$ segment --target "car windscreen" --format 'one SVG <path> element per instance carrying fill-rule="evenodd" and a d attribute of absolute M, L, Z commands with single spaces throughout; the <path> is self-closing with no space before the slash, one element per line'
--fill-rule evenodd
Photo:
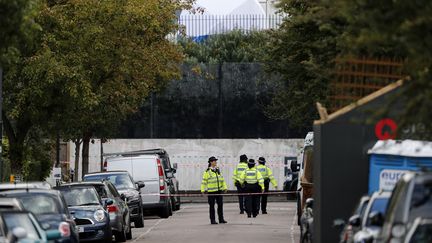
<path fill-rule="evenodd" d="M 37 215 L 40 214 L 57 214 L 61 213 L 59 207 L 58 202 L 52 197 L 48 195 L 39 194 L 35 194 L 27 193 L 29 194 L 25 194 L 13 195 L 13 196 L 19 199 L 22 203 L 25 209 Z"/>
<path fill-rule="evenodd" d="M 432 217 L 432 183 L 419 183 L 414 186 L 413 194 L 412 195 L 410 208 L 410 212 L 409 216 L 411 220 L 417 217 Z"/>
<path fill-rule="evenodd" d="M 371 207 L 369 211 L 369 214 L 373 212 L 378 212 L 384 215 L 387 205 L 389 198 L 377 198 L 370 203 L 372 203 Z M 371 222 L 371 220 L 369 217 L 367 220 L 366 226 L 369 226 Z"/>
<path fill-rule="evenodd" d="M 8 232 L 12 232 L 16 227 L 20 227 L 25 229 L 27 235 L 26 239 L 39 240 L 41 238 L 34 224 L 30 218 L 30 215 L 27 213 L 9 213 L 4 212 L 2 215 L 6 228 Z"/>
<path fill-rule="evenodd" d="M 62 193 L 65 199 L 68 206 L 79 206 L 96 205 L 100 205 L 100 202 L 96 191 L 94 187 L 93 186 L 85 187 L 73 187 L 63 186 L 65 187 L 60 187 L 58 188 Z"/>
<path fill-rule="evenodd" d="M 105 186 L 103 185 L 94 185 L 95 188 L 98 194 L 101 198 L 108 198 L 107 191 L 106 193 Z"/>
<path fill-rule="evenodd" d="M 428 243 L 432 242 L 432 233 L 431 235 L 432 229 L 432 224 L 422 224 L 424 225 L 419 225 L 415 231 L 414 232 L 410 240 L 409 239 L 409 243 Z"/>
<path fill-rule="evenodd" d="M 84 181 L 98 181 L 107 180 L 114 184 L 114 185 L 118 190 L 125 189 L 135 189 L 134 185 L 129 176 L 130 175 L 124 174 L 108 174 L 104 175 L 92 175 L 86 176 L 84 177 Z"/>

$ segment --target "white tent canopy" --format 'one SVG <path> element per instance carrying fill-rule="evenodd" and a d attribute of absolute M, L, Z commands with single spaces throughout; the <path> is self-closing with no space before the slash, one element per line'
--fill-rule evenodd
<path fill-rule="evenodd" d="M 257 0 L 197 0 L 195 3 L 194 8 L 203 9 L 203 13 L 192 13 L 189 11 L 183 11 L 180 15 L 179 24 L 185 26 L 187 36 L 196 37 L 205 36 L 227 32 L 235 29 L 239 29 L 247 31 L 252 30 L 259 30 L 273 28 L 276 26 L 275 22 L 281 22 L 273 20 L 273 21 L 265 15 L 265 12 Z"/>

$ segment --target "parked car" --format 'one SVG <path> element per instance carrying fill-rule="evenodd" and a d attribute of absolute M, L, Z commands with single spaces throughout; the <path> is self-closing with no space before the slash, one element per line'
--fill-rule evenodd
<path fill-rule="evenodd" d="M 290 166 L 291 167 L 287 170 L 286 174 L 287 172 L 286 178 L 283 185 L 283 191 L 290 192 L 292 192 L 292 194 L 287 194 L 287 198 L 288 200 L 296 198 L 298 186 L 298 177 L 300 168 L 300 164 L 297 163 L 297 160 L 292 160 Z"/>
<path fill-rule="evenodd" d="M 101 240 L 107 242 L 112 242 L 112 232 L 110 224 L 110 218 L 106 207 L 114 203 L 110 198 L 103 203 L 102 200 L 98 194 L 94 186 L 88 184 L 76 183 L 68 183 L 54 188 L 62 193 L 68 206 L 70 213 L 73 217 L 78 228 L 80 242 Z"/>
<path fill-rule="evenodd" d="M 384 242 L 397 241 L 401 242 L 405 237 L 408 231 L 408 227 L 413 223 L 415 219 L 419 217 L 432 218 L 432 172 L 406 172 L 396 184 L 393 190 L 392 195 L 389 201 L 383 224 L 382 229 L 377 238 L 376 242 Z"/>
<path fill-rule="evenodd" d="M 120 194 L 124 196 L 128 205 L 131 219 L 134 223 L 135 228 L 140 228 L 144 227 L 143 205 L 141 196 L 140 189 L 144 187 L 144 182 L 140 181 L 135 182 L 131 176 L 127 171 L 110 171 L 108 172 L 100 172 L 88 174 L 83 177 L 83 181 L 99 181 L 106 180 L 112 182 Z"/>
<path fill-rule="evenodd" d="M 405 238 L 404 243 L 428 243 L 432 242 L 432 218 L 425 218 L 419 217 L 414 220 L 414 222 L 408 231 L 407 235 Z"/>
<path fill-rule="evenodd" d="M 340 235 L 340 242 L 343 243 L 352 243 L 354 239 L 354 234 L 358 232 L 360 229 L 359 225 L 363 216 L 367 206 L 370 199 L 371 198 L 367 195 L 361 197 L 358 203 L 354 209 L 352 216 L 348 219 L 348 222 L 346 222 L 342 219 L 335 220 L 335 224 L 333 224 L 337 227 L 343 227 L 343 228 Z"/>
<path fill-rule="evenodd" d="M 10 211 L 15 210 L 20 211 L 24 210 L 24 206 L 22 204 L 18 199 L 14 198 L 0 198 L 0 211 Z"/>
<path fill-rule="evenodd" d="M 111 182 L 107 180 L 105 180 L 98 182 L 82 182 L 81 184 L 91 185 L 94 186 L 99 195 L 105 204 L 107 200 L 111 199 L 114 202 L 106 207 L 109 214 L 111 228 L 113 232 L 116 242 L 124 242 L 128 239 L 132 239 L 131 221 L 130 218 L 129 209 L 125 201 L 126 198 L 121 196 L 120 195 L 117 190 Z"/>
<path fill-rule="evenodd" d="M 170 195 L 178 192 L 178 183 L 174 178 L 175 167 L 171 169 L 168 158 L 163 159 L 160 154 L 151 154 L 154 153 L 147 150 L 142 151 L 126 152 L 122 153 L 108 154 L 105 155 L 106 159 L 105 167 L 107 171 L 125 170 L 129 172 L 135 181 L 142 181 L 145 183 L 145 187 L 140 189 L 143 202 L 143 209 L 159 215 L 161 218 L 168 218 L 172 213 L 173 208 L 180 208 L 180 202 L 178 198 Z"/>
<path fill-rule="evenodd" d="M 20 182 L 18 183 L 1 183 L 0 186 L 0 191 L 12 190 L 19 189 L 29 189 L 33 188 L 44 189 L 50 189 L 52 188 L 50 184 L 46 182 Z"/>
<path fill-rule="evenodd" d="M 0 197 L 14 198 L 18 199 L 22 204 L 25 210 L 32 212 L 45 230 L 58 230 L 61 234 L 61 238 L 58 242 L 79 242 L 77 229 L 74 221 L 68 210 L 66 202 L 60 192 L 52 189 L 21 189 L 17 190 L 11 190 L 0 192 Z"/>
<path fill-rule="evenodd" d="M 300 242 L 303 243 L 309 243 L 313 242 L 313 200 L 312 198 L 308 198 L 307 200 L 306 198 L 305 206 L 301 217 L 300 232 Z"/>
<path fill-rule="evenodd" d="M 36 218 L 31 212 L 11 210 L 12 211 L 0 211 L 0 242 L 8 242 L 12 243 L 17 242 L 42 243 L 50 242 L 61 238 L 61 233 L 57 230 L 52 230 L 44 231 L 44 230 Z"/>
<path fill-rule="evenodd" d="M 388 191 L 380 191 L 372 194 L 368 204 L 362 217 L 360 225 L 359 224 L 360 229 L 354 236 L 354 242 L 358 243 L 373 242 L 376 238 L 380 230 L 382 225 L 380 223 L 387 207 L 388 201 L 392 193 Z"/>

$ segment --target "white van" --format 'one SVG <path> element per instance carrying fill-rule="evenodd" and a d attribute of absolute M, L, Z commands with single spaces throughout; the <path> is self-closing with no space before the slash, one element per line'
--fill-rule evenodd
<path fill-rule="evenodd" d="M 164 169 L 160 159 L 157 155 L 143 155 L 131 153 L 120 153 L 116 154 L 111 154 L 106 157 L 104 165 L 106 171 L 125 170 L 129 172 L 135 181 L 143 181 L 146 186 L 140 189 L 143 203 L 143 209 L 159 215 L 161 218 L 168 218 L 172 213 L 172 207 L 170 197 L 170 193 L 168 185 L 168 181 L 166 178 Z"/>

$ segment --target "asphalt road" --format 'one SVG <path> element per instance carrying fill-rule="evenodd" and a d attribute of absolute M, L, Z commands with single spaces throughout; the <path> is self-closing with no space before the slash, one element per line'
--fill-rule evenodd
<path fill-rule="evenodd" d="M 178 242 L 182 243 L 191 242 L 228 243 L 232 242 L 263 243 L 289 242 L 290 243 L 299 242 L 299 227 L 296 223 L 296 204 L 293 202 L 269 202 L 267 210 L 267 215 L 260 215 L 256 218 L 247 218 L 246 214 L 240 215 L 237 203 L 224 203 L 224 214 L 227 224 L 210 225 L 208 211 L 208 204 L 200 203 L 182 204 L 181 210 L 174 212 L 173 216 L 166 219 L 162 219 L 156 216 L 147 216 L 145 219 L 145 227 L 140 229 L 133 228 L 133 239 L 127 242 L 159 243 L 162 242 Z"/>

